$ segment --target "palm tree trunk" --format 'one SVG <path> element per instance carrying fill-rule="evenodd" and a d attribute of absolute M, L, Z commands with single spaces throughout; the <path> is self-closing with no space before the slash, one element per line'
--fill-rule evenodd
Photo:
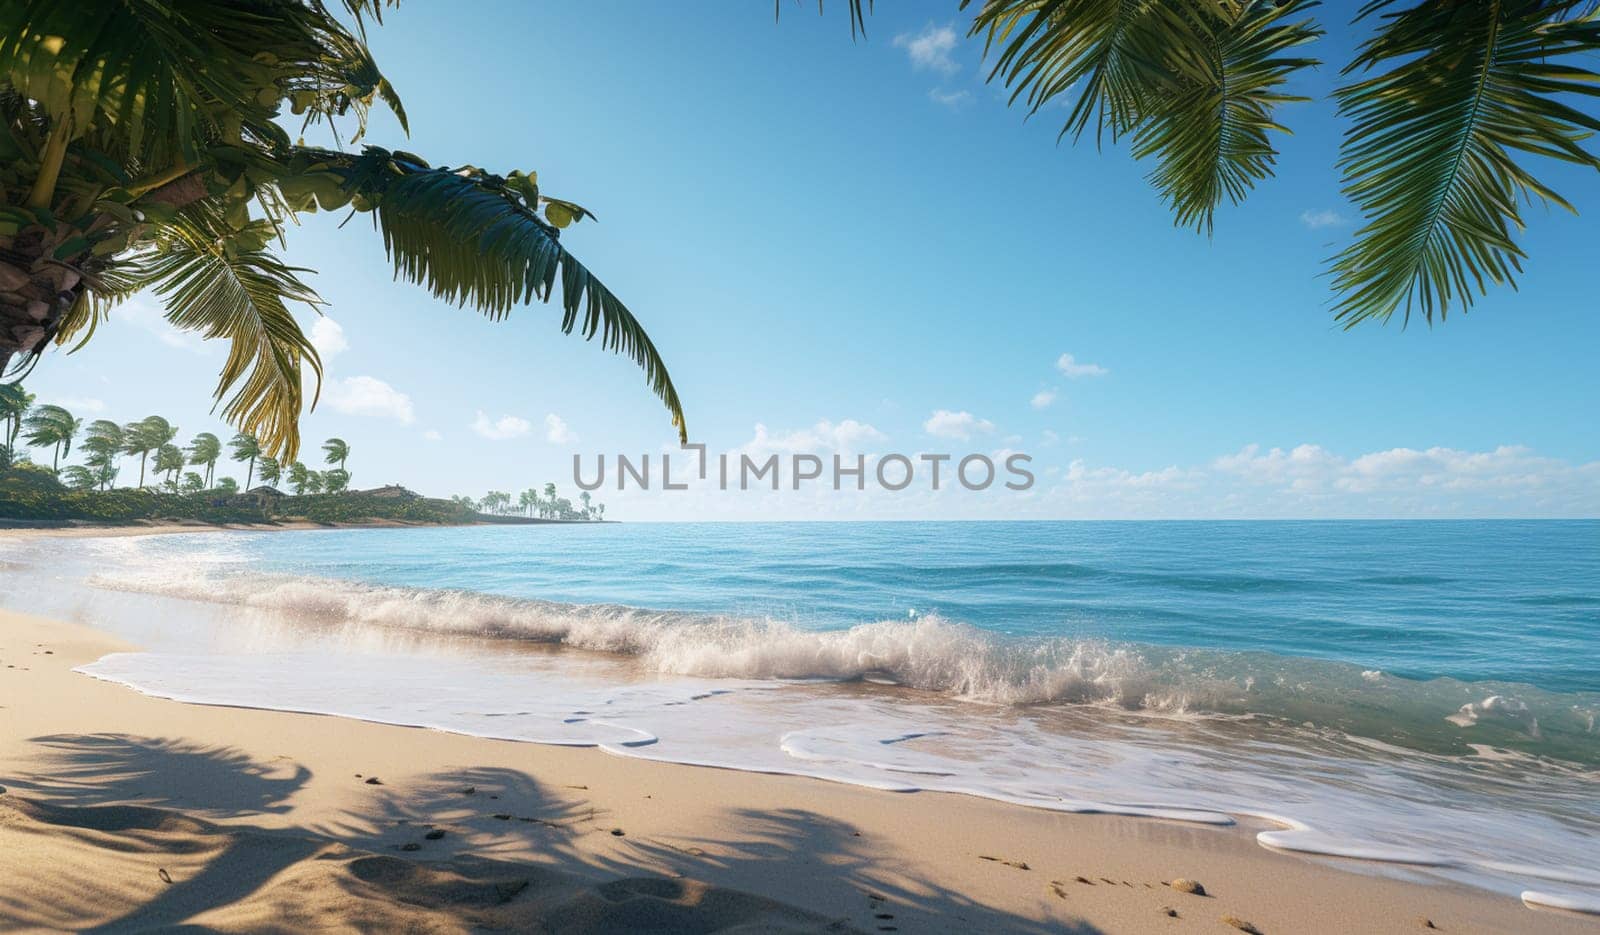
<path fill-rule="evenodd" d="M 0 236 L 0 374 L 14 356 L 41 353 L 56 333 L 62 316 L 75 302 L 81 289 L 81 277 L 77 272 L 47 260 L 54 244 L 41 228 L 33 227 L 13 236 Z"/>
<path fill-rule="evenodd" d="M 256 459 L 253 455 L 249 460 L 249 464 L 247 470 L 247 480 L 244 488 L 247 492 L 251 487 L 251 482 L 253 475 L 253 471 Z"/>
<path fill-rule="evenodd" d="M 145 477 L 145 472 L 147 453 L 141 453 L 140 471 L 138 487 L 142 490 Z"/>

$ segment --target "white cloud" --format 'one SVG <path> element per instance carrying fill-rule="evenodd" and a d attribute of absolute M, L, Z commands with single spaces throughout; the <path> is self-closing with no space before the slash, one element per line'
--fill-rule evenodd
<path fill-rule="evenodd" d="M 1309 229 L 1313 230 L 1344 225 L 1348 222 L 1347 218 L 1338 211 L 1333 209 L 1311 210 L 1307 209 L 1300 214 L 1300 221 Z"/>
<path fill-rule="evenodd" d="M 1097 364 L 1078 361 L 1072 353 L 1063 353 L 1056 362 L 1056 368 L 1067 378 L 1095 377 L 1107 375 L 1109 370 Z"/>
<path fill-rule="evenodd" d="M 1047 389 L 1038 391 L 1031 399 L 1030 404 L 1034 409 L 1041 410 L 1047 408 L 1053 404 L 1057 398 L 1057 391 L 1050 389 Z"/>
<path fill-rule="evenodd" d="M 422 437 L 429 442 L 438 442 L 442 440 L 442 435 L 437 430 L 429 429 L 424 432 Z"/>
<path fill-rule="evenodd" d="M 325 316 L 319 316 L 314 321 L 308 335 L 310 341 L 325 364 L 332 358 L 348 349 L 349 345 L 342 327 L 332 318 Z"/>
<path fill-rule="evenodd" d="M 532 429 L 532 424 L 526 419 L 512 415 L 504 415 L 492 421 L 484 411 L 478 410 L 474 421 L 471 425 L 472 430 L 482 437 L 492 440 L 507 440 L 525 435 Z"/>
<path fill-rule="evenodd" d="M 574 442 L 578 439 L 563 419 L 554 413 L 550 413 L 545 417 L 546 435 L 547 440 L 554 444 L 565 444 Z"/>
<path fill-rule="evenodd" d="M 929 98 L 936 103 L 954 109 L 958 109 L 971 101 L 972 97 L 971 93 L 965 90 L 947 91 L 935 88 L 929 90 Z"/>
<path fill-rule="evenodd" d="M 1049 429 L 1045 429 L 1041 435 L 1041 446 L 1050 447 L 1059 443 L 1061 439 L 1058 433 Z"/>
<path fill-rule="evenodd" d="M 1585 515 L 1600 511 L 1600 462 L 1577 464 L 1538 455 L 1526 447 L 1503 445 L 1487 451 L 1470 451 L 1437 446 L 1425 449 L 1395 448 L 1346 458 L 1314 444 L 1303 444 L 1287 451 L 1276 447 L 1264 452 L 1254 444 L 1212 462 L 1211 468 L 1222 481 L 1239 484 L 1278 506 L 1297 506 L 1315 515 Z"/>
<path fill-rule="evenodd" d="M 934 412 L 923 424 L 924 430 L 931 436 L 963 440 L 969 439 L 975 434 L 982 434 L 992 432 L 996 426 L 988 420 L 978 418 L 966 411 L 955 412 L 941 409 Z"/>
<path fill-rule="evenodd" d="M 827 451 L 858 452 L 862 445 L 885 440 L 886 436 L 872 425 L 852 419 L 845 419 L 837 423 L 827 420 L 820 420 L 811 427 L 774 434 L 763 424 L 756 424 L 754 437 L 739 449 L 741 453 L 755 454 Z"/>
<path fill-rule="evenodd" d="M 135 296 L 113 310 L 111 319 L 129 322 L 153 335 L 165 345 L 199 355 L 209 354 L 209 349 L 196 332 L 179 330 L 166 320 L 164 310 L 143 296 Z"/>
<path fill-rule="evenodd" d="M 322 391 L 322 401 L 335 411 L 346 415 L 367 416 L 392 419 L 404 425 L 414 422 L 414 410 L 411 398 L 380 379 L 365 374 L 326 382 Z"/>
<path fill-rule="evenodd" d="M 76 414 L 81 412 L 100 413 L 105 411 L 106 405 L 102 399 L 87 397 L 69 397 L 52 398 L 48 402 L 61 406 Z"/>
<path fill-rule="evenodd" d="M 947 75 L 955 74 L 961 67 L 950 57 L 960 38 L 951 25 L 938 26 L 930 24 L 917 34 L 905 33 L 894 38 L 893 46 L 906 49 L 914 68 L 921 70 L 932 70 Z"/>

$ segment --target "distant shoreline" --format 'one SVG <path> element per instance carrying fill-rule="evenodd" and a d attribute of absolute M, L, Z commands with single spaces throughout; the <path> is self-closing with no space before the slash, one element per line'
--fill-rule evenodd
<path fill-rule="evenodd" d="M 115 537 L 220 531 L 290 531 L 373 528 L 391 528 L 395 529 L 522 525 L 590 525 L 613 524 L 617 521 L 558 520 L 508 516 L 487 516 L 481 519 L 464 522 L 418 522 L 384 519 L 355 522 L 317 522 L 297 519 L 271 523 L 215 523 L 196 520 L 158 521 L 141 520 L 124 523 L 105 523 L 76 520 L 29 520 L 0 518 L 0 538 L 23 538 L 33 535 L 69 538 L 84 537 Z"/>

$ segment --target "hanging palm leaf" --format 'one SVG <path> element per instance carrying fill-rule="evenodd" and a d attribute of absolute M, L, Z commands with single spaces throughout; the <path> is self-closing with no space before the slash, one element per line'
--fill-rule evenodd
<path fill-rule="evenodd" d="M 1532 175 L 1517 155 L 1550 157 L 1600 170 L 1600 160 L 1581 145 L 1600 122 L 1572 106 L 1575 101 L 1600 95 L 1600 75 L 1576 64 L 1580 56 L 1600 50 L 1600 26 L 1591 12 L 1570 17 L 1591 2 L 1486 1 L 1465 3 L 1428 2 L 1387 14 L 1384 29 L 1364 45 L 1347 74 L 1391 67 L 1339 90 L 1341 110 L 1351 121 L 1342 162 L 1347 192 L 1368 221 L 1334 263 L 1338 318 L 1350 325 L 1372 318 L 1385 319 L 1402 306 L 1407 320 L 1415 307 L 1429 323 L 1454 307 L 1467 308 L 1490 282 L 1512 284 L 1524 254 L 1513 237 L 1523 226 L 1519 202 L 1535 198 L 1572 209 L 1568 202 Z M 1363 17 L 1395 8 L 1391 0 L 1367 4 Z"/>

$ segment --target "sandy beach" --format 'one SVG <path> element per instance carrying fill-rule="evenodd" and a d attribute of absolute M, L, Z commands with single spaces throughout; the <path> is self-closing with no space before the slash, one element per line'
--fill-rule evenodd
<path fill-rule="evenodd" d="M 818 780 L 646 762 L 589 749 L 515 743 L 329 717 L 184 704 L 145 696 L 71 671 L 108 653 L 134 648 L 82 625 L 0 611 L 0 880 L 0 929 L 136 931 L 188 924 L 221 931 L 379 930 L 458 931 L 503 927 L 569 932 L 622 931 L 1416 932 L 1594 932 L 1594 919 L 1526 909 L 1513 898 L 1455 886 L 1395 880 L 1349 860 L 1333 864 L 1267 851 L 1253 839 L 1260 826 L 1214 828 L 1152 819 L 1054 813 L 954 794 L 885 792 Z M 1181 892 L 1168 884 L 1179 877 L 1200 882 L 1206 895 Z"/>

